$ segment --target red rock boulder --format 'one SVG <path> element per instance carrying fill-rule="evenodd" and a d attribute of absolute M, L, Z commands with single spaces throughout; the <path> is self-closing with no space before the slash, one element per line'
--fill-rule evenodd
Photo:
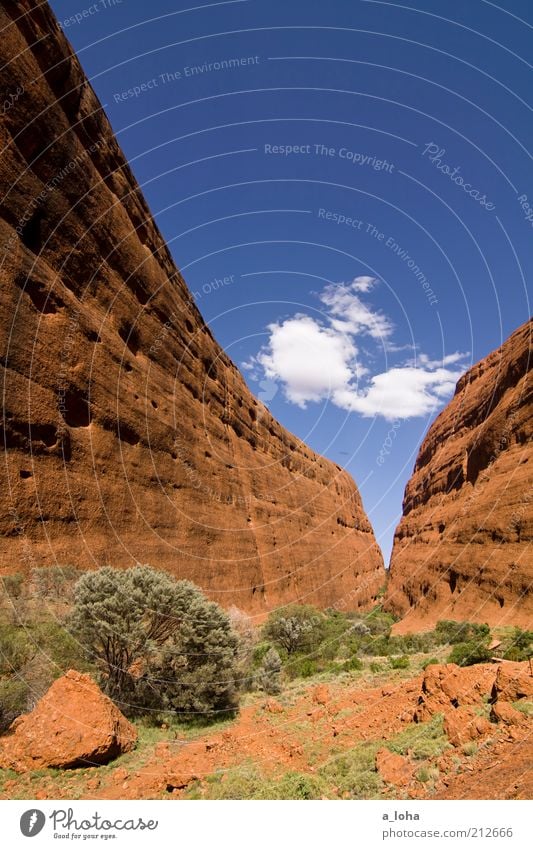
<path fill-rule="evenodd" d="M 65 768 L 100 765 L 106 763 L 135 746 L 138 733 L 108 697 L 103 694 L 90 676 L 71 670 L 53 683 L 31 713 L 19 717 L 12 725 L 8 734 L 0 740 L 0 767 L 13 769 L 18 772 L 46 767 Z"/>

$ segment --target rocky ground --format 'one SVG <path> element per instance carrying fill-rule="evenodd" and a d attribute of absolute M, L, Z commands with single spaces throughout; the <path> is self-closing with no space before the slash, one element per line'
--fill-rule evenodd
<path fill-rule="evenodd" d="M 16 772 L 6 767 L 0 771 L 1 798 L 75 799 L 82 798 L 194 798 L 417 798 L 530 798 L 533 791 L 531 721 L 533 702 L 533 677 L 528 663 L 503 662 L 460 668 L 452 664 L 433 664 L 414 676 L 409 670 L 371 674 L 367 671 L 346 674 L 335 679 L 295 683 L 277 698 L 252 693 L 236 719 L 203 729 L 165 723 L 157 726 L 138 725 L 138 746 L 105 765 L 71 769 L 43 768 Z M 4 765 L 17 730 L 3 740 L 0 757 Z"/>

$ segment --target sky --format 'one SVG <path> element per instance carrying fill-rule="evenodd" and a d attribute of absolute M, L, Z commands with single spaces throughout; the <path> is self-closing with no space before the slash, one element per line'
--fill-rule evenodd
<path fill-rule="evenodd" d="M 387 563 L 407 481 L 428 427 L 453 394 L 456 380 L 468 367 L 494 349 L 531 315 L 527 283 L 532 279 L 533 185 L 530 152 L 532 135 L 530 66 L 533 8 L 529 0 L 450 2 L 443 0 L 415 0 L 405 3 L 367 0 L 241 0 L 213 3 L 131 0 L 52 0 L 51 4 L 98 95 L 169 247 L 215 337 L 242 371 L 250 387 L 285 428 L 352 473 Z"/>

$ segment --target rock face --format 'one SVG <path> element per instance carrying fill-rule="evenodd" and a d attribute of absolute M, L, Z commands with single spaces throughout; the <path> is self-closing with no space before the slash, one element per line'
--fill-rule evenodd
<path fill-rule="evenodd" d="M 105 764 L 119 755 L 132 749 L 136 743 L 137 735 L 136 729 L 125 718 L 111 700 L 101 692 L 90 676 L 70 670 L 55 682 L 30 714 L 24 715 L 15 720 L 8 735 L 0 739 L 0 766 L 19 772 L 47 767 L 70 768 Z"/>
<path fill-rule="evenodd" d="M 533 556 L 531 546 L 533 535 L 533 453 L 530 445 L 533 426 L 533 394 L 530 376 L 532 321 L 523 325 L 498 349 L 467 372 L 458 382 L 454 398 L 434 422 L 422 444 L 412 477 L 406 487 L 402 518 L 395 535 L 385 608 L 405 619 L 395 627 L 397 632 L 429 627 L 440 618 L 529 626 L 533 618 Z"/>
<path fill-rule="evenodd" d="M 106 564 L 122 567 L 141 561 L 195 581 L 224 606 L 231 604 L 258 614 L 291 599 L 350 610 L 371 605 L 384 578 L 382 558 L 352 478 L 284 430 L 248 390 L 242 376 L 211 335 L 173 261 L 115 139 L 102 108 L 46 3 L 6 1 L 0 8 L 2 90 L 12 95 L 0 120 L 1 145 L 0 180 L 3 201 L 0 225 L 0 347 L 4 416 L 1 433 L 7 450 L 0 493 L 0 572 L 24 571 L 41 565 L 72 564 L 88 568 Z"/>
<path fill-rule="evenodd" d="M 454 664 L 429 665 L 425 671 L 417 706 L 413 717 L 416 722 L 426 721 L 436 714 L 442 714 L 444 719 L 444 729 L 452 746 L 459 746 L 482 737 L 491 730 L 491 723 L 496 724 L 519 726 L 527 728 L 530 722 L 526 713 L 516 708 L 526 704 L 533 693 L 533 678 L 528 663 L 504 662 L 500 664 L 477 664 L 463 669 Z"/>

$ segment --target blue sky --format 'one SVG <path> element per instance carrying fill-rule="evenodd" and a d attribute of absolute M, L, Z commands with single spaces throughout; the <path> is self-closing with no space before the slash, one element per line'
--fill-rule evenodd
<path fill-rule="evenodd" d="M 215 336 L 244 373 L 251 388 L 282 423 L 312 447 L 348 469 L 357 482 L 386 559 L 417 450 L 433 418 L 452 395 L 457 375 L 497 346 L 530 315 L 526 283 L 532 278 L 533 184 L 530 153 L 532 131 L 529 65 L 533 10 L 528 0 L 507 0 L 505 6 L 483 0 L 454 5 L 442 0 L 416 0 L 405 4 L 367 0 L 239 0 L 223 3 L 122 0 L 53 0 L 51 4 L 99 96 L 170 248 Z"/>

